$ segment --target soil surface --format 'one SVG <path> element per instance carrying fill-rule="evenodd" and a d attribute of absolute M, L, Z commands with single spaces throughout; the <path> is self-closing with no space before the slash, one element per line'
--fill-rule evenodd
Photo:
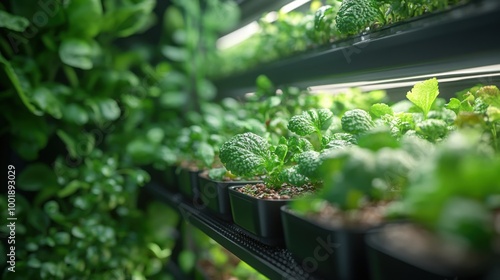
<path fill-rule="evenodd" d="M 310 194 L 315 192 L 317 188 L 315 186 L 307 184 L 299 187 L 290 185 L 284 184 L 279 188 L 273 189 L 266 187 L 264 183 L 259 183 L 252 185 L 246 185 L 241 188 L 238 188 L 237 191 L 255 197 L 255 198 L 272 200 L 287 199 L 295 198 L 306 194 Z"/>
<path fill-rule="evenodd" d="M 375 226 L 381 224 L 384 220 L 384 212 L 389 202 L 378 202 L 376 203 L 368 203 L 359 209 L 354 210 L 344 211 L 328 203 L 325 203 L 319 212 L 307 214 L 308 217 L 320 223 L 334 228 L 343 227 L 358 227 L 362 228 Z"/>
<path fill-rule="evenodd" d="M 223 183 L 224 182 L 239 181 L 262 181 L 262 178 L 258 177 L 250 178 L 251 179 L 246 178 L 236 177 L 230 177 L 226 176 L 222 178 Z M 212 180 L 208 175 L 209 170 L 206 170 L 200 173 L 201 178 L 202 177 L 207 179 Z"/>

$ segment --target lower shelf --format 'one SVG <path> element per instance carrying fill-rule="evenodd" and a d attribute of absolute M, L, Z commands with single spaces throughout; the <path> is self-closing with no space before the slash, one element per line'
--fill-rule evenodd
<path fill-rule="evenodd" d="M 217 242 L 264 275 L 271 279 L 321 280 L 314 276 L 302 268 L 301 264 L 294 260 L 289 252 L 285 249 L 277 247 L 271 247 L 263 244 L 247 236 L 235 225 L 215 218 L 204 211 L 202 206 L 197 206 L 184 200 L 180 194 L 174 194 L 166 190 L 156 183 L 152 183 L 146 186 L 146 190 L 152 193 L 155 198 L 167 203 L 178 210 L 183 219 L 189 223 L 197 227 Z"/>

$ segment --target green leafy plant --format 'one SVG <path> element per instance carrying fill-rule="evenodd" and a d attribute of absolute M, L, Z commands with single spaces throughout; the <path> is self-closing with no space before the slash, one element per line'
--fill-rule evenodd
<path fill-rule="evenodd" d="M 425 167 L 411 182 L 400 203 L 394 205 L 390 211 L 391 215 L 397 214 L 405 217 L 429 230 L 438 236 L 454 243 L 454 245 L 469 250 L 491 254 L 495 247 L 491 245 L 498 236 L 494 229 L 493 213 L 499 206 L 497 197 L 500 190 L 500 186 L 495 170 L 498 170 L 500 162 L 498 154 L 493 153 L 489 145 L 481 140 L 481 130 L 466 129 L 461 131 L 454 132 L 447 140 L 439 144 L 434 153 L 423 162 Z"/>
<path fill-rule="evenodd" d="M 236 135 L 227 141 L 221 146 L 220 153 L 220 158 L 227 170 L 236 175 L 240 176 L 249 177 L 264 176 L 264 180 L 269 188 L 279 188 L 283 183 L 287 183 L 300 186 L 307 183 L 307 178 L 297 173 L 294 166 L 292 164 L 286 139 L 282 138 L 279 144 L 275 146 L 270 144 L 267 140 L 260 136 L 250 133 L 246 133 Z"/>
<path fill-rule="evenodd" d="M 334 117 L 333 113 L 328 109 L 314 109 L 303 112 L 302 114 L 293 116 L 290 120 L 288 124 L 288 129 L 292 132 L 298 135 L 303 137 L 308 136 L 314 134 L 317 138 L 316 146 L 322 147 L 324 142 L 324 137 L 324 133 L 329 129 L 331 124 Z"/>
<path fill-rule="evenodd" d="M 429 80 L 415 84 L 412 90 L 407 93 L 406 97 L 419 108 L 421 109 L 424 115 L 424 119 L 428 115 L 433 103 L 436 99 L 439 94 L 438 83 L 437 79 L 434 78 Z"/>

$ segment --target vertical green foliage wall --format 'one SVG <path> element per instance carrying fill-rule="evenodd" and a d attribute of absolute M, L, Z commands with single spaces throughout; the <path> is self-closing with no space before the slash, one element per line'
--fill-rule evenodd
<path fill-rule="evenodd" d="M 139 188 L 149 180 L 149 174 L 137 167 L 155 162 L 165 163 L 172 157 L 166 142 L 169 129 L 162 124 L 170 121 L 175 124 L 180 109 L 160 101 L 171 96 L 167 75 L 173 69 L 170 63 L 151 64 L 147 61 L 159 56 L 158 46 L 142 44 L 140 34 L 162 21 L 153 14 L 157 1 L 110 0 L 70 1 L 48 0 L 35 1 L 15 0 L 0 2 L 0 121 L 2 125 L 0 133 L 5 153 L 3 163 L 16 165 L 16 215 L 18 219 L 16 231 L 16 274 L 5 271 L 5 247 L 0 245 L 0 266 L 4 279 L 162 279 L 166 277 L 160 270 L 169 257 L 173 240 L 168 238 L 177 216 L 165 207 L 153 203 L 145 209 L 139 208 Z M 3 193 L 0 197 L 1 219 L 6 221 L 7 198 Z M 172 218 L 152 226 L 155 212 Z"/>

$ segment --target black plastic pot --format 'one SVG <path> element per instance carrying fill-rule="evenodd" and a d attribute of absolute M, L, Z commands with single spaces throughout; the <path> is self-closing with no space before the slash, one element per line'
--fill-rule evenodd
<path fill-rule="evenodd" d="M 233 221 L 229 196 L 229 186 L 237 186 L 251 184 L 255 184 L 260 181 L 217 181 L 210 179 L 205 176 L 199 175 L 199 185 L 200 193 L 199 197 L 200 201 L 200 204 L 218 217 L 226 221 Z"/>
<path fill-rule="evenodd" d="M 151 176 L 151 181 L 158 183 L 162 187 L 171 192 L 178 192 L 177 183 L 175 171 L 177 167 L 175 166 L 171 166 L 167 167 L 163 170 L 156 168 L 152 165 L 149 165 L 141 167 Z"/>
<path fill-rule="evenodd" d="M 291 199 L 273 200 L 259 199 L 239 192 L 236 190 L 242 186 L 231 186 L 229 189 L 229 195 L 233 219 L 235 224 L 239 226 L 246 234 L 253 238 L 258 240 L 263 243 L 272 246 L 284 246 L 284 242 L 283 229 L 281 223 L 280 207 L 286 205 Z"/>
<path fill-rule="evenodd" d="M 402 279 L 415 280 L 427 279 L 432 280 L 480 280 L 485 279 L 485 273 L 468 271 L 464 271 L 458 272 L 441 265 L 434 263 L 430 264 L 424 260 L 418 259 L 407 251 L 399 250 L 391 250 L 389 246 L 380 238 L 381 227 L 370 231 L 365 238 L 367 246 L 369 262 L 372 271 L 371 280 L 398 280 Z"/>
<path fill-rule="evenodd" d="M 177 178 L 179 191 L 183 196 L 186 200 L 194 202 L 198 198 L 199 192 L 199 179 L 198 181 L 200 171 L 195 171 L 185 168 L 178 168 L 176 171 L 178 174 Z"/>
<path fill-rule="evenodd" d="M 281 208 L 286 246 L 305 271 L 312 273 L 326 279 L 368 279 L 369 274 L 364 239 L 367 230 L 361 230 L 337 228 L 329 227 L 303 217 L 295 213 L 286 206 Z"/>

